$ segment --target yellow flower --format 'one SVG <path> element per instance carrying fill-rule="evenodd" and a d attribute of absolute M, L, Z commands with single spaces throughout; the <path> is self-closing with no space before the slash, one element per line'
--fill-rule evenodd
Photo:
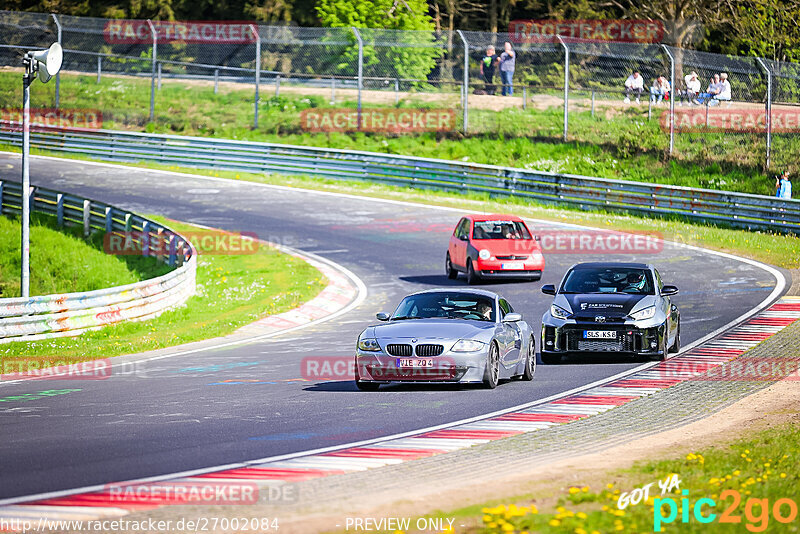
<path fill-rule="evenodd" d="M 785 478 L 787 477 L 786 473 L 781 473 L 780 476 L 780 478 Z"/>
<path fill-rule="evenodd" d="M 587 531 L 582 528 L 579 527 L 574 530 L 574 534 L 587 534 Z"/>
<path fill-rule="evenodd" d="M 514 530 L 514 526 L 513 525 L 509 523 L 505 523 L 502 527 L 502 530 L 506 532 L 511 532 Z"/>
<path fill-rule="evenodd" d="M 551 519 L 548 524 L 553 527 L 555 527 L 560 526 L 561 522 L 557 519 Z"/>
<path fill-rule="evenodd" d="M 569 488 L 569 494 L 573 495 L 579 492 L 580 491 L 579 488 L 573 486 Z"/>
<path fill-rule="evenodd" d="M 483 516 L 483 522 L 485 523 L 489 523 L 493 520 L 492 516 L 487 514 Z"/>
<path fill-rule="evenodd" d="M 575 515 L 579 518 L 581 519 L 585 519 L 589 516 L 583 512 L 579 512 Z"/>
<path fill-rule="evenodd" d="M 581 491 L 585 493 L 589 491 L 589 486 L 583 486 L 581 489 Z"/>
<path fill-rule="evenodd" d="M 613 489 L 614 485 L 613 483 L 609 483 L 605 486 L 609 489 Z"/>
<path fill-rule="evenodd" d="M 741 472 L 737 469 L 738 470 L 733 471 L 733 475 L 735 476 L 739 476 Z"/>

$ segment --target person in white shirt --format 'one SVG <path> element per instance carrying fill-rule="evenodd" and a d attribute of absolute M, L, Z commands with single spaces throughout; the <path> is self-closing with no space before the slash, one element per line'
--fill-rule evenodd
<path fill-rule="evenodd" d="M 720 83 L 720 74 L 716 74 L 710 77 L 710 82 L 705 92 L 699 95 L 698 100 L 701 103 L 706 103 L 717 96 L 720 92 L 721 88 Z"/>
<path fill-rule="evenodd" d="M 720 103 L 720 101 L 730 101 L 732 96 L 731 93 L 731 86 L 726 73 L 721 73 L 718 78 L 717 86 L 718 92 L 709 102 L 709 105 L 716 105 Z"/>
<path fill-rule="evenodd" d="M 636 103 L 639 104 L 641 95 L 644 91 L 644 79 L 638 71 L 635 71 L 627 78 L 624 84 L 625 88 L 625 96 L 624 103 L 630 103 L 630 94 L 636 94 Z"/>
<path fill-rule="evenodd" d="M 696 72 L 693 71 L 684 78 L 685 86 L 686 87 L 685 91 L 681 92 L 681 105 L 684 100 L 688 103 L 699 104 L 699 103 L 696 99 L 700 92 L 701 85 Z"/>

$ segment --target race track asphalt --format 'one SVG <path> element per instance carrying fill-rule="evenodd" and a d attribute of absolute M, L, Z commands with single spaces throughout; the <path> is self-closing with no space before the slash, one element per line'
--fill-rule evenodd
<path fill-rule="evenodd" d="M 641 364 L 630 360 L 579 361 L 557 366 L 539 366 L 533 382 L 510 381 L 491 391 L 474 387 L 390 386 L 375 392 L 358 392 L 350 380 L 302 380 L 301 359 L 311 356 L 352 356 L 355 339 L 378 311 L 391 311 L 405 294 L 421 289 L 465 283 L 445 279 L 443 267 L 448 238 L 461 214 L 453 211 L 233 181 L 209 180 L 152 171 L 33 157 L 31 169 L 32 184 L 87 196 L 144 214 L 156 214 L 233 231 L 255 232 L 260 238 L 318 254 L 348 268 L 364 281 L 369 291 L 366 301 L 351 313 L 313 327 L 261 342 L 147 362 L 133 375 L 112 375 L 108 380 L 67 380 L 0 384 L 0 398 L 53 389 L 77 389 L 64 395 L 0 403 L 0 499 L 159 475 L 341 444 L 442 424 L 539 399 L 608 377 Z M 777 283 L 773 276 L 757 266 L 696 250 L 668 245 L 656 253 L 633 255 L 548 254 L 542 281 L 489 283 L 481 286 L 502 293 L 537 332 L 550 298 L 540 293 L 541 284 L 557 283 L 571 263 L 593 260 L 648 261 L 658 266 L 665 283 L 678 285 L 682 293 L 675 299 L 682 312 L 682 338 L 685 345 L 729 322 L 764 300 Z M 19 156 L 0 153 L 0 180 L 20 181 Z"/>

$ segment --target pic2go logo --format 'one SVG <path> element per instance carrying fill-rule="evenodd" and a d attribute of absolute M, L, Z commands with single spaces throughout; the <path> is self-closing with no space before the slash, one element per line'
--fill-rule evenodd
<path fill-rule="evenodd" d="M 719 498 L 721 502 L 730 498 L 732 501 L 717 518 L 717 514 L 711 511 L 717 507 L 717 502 L 710 498 L 700 498 L 691 506 L 688 497 L 688 490 L 682 490 L 681 507 L 681 522 L 685 524 L 690 522 L 690 510 L 695 521 L 704 524 L 713 523 L 716 519 L 719 523 L 742 524 L 742 517 L 735 513 L 743 500 L 739 491 L 729 489 L 721 492 Z M 792 523 L 798 516 L 798 507 L 796 502 L 788 498 L 777 499 L 770 508 L 769 499 L 749 498 L 745 504 L 744 515 L 747 522 L 745 526 L 749 532 L 763 532 L 768 528 L 770 516 L 780 523 L 785 524 Z M 663 525 L 673 523 L 677 518 L 679 506 L 674 498 L 654 498 L 653 519 L 653 532 L 661 532 Z M 665 506 L 668 510 L 666 516 Z"/>

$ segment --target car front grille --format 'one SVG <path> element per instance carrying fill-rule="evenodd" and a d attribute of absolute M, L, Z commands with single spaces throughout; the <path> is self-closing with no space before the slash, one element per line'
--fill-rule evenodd
<path fill-rule="evenodd" d="M 635 341 L 636 335 L 630 335 L 624 331 L 617 330 L 617 339 L 582 339 L 582 330 L 571 330 L 566 333 L 566 350 L 571 351 L 602 352 L 633 352 L 636 350 Z"/>
<path fill-rule="evenodd" d="M 416 355 L 422 357 L 427 357 L 436 356 L 441 355 L 444 349 L 443 345 L 435 344 L 421 344 L 416 346 Z"/>
<path fill-rule="evenodd" d="M 390 355 L 395 356 L 411 356 L 413 352 L 412 346 L 409 344 L 387 344 L 387 351 Z"/>
<path fill-rule="evenodd" d="M 526 255 L 499 255 L 495 257 L 499 260 L 524 260 L 528 258 L 528 256 Z"/>

